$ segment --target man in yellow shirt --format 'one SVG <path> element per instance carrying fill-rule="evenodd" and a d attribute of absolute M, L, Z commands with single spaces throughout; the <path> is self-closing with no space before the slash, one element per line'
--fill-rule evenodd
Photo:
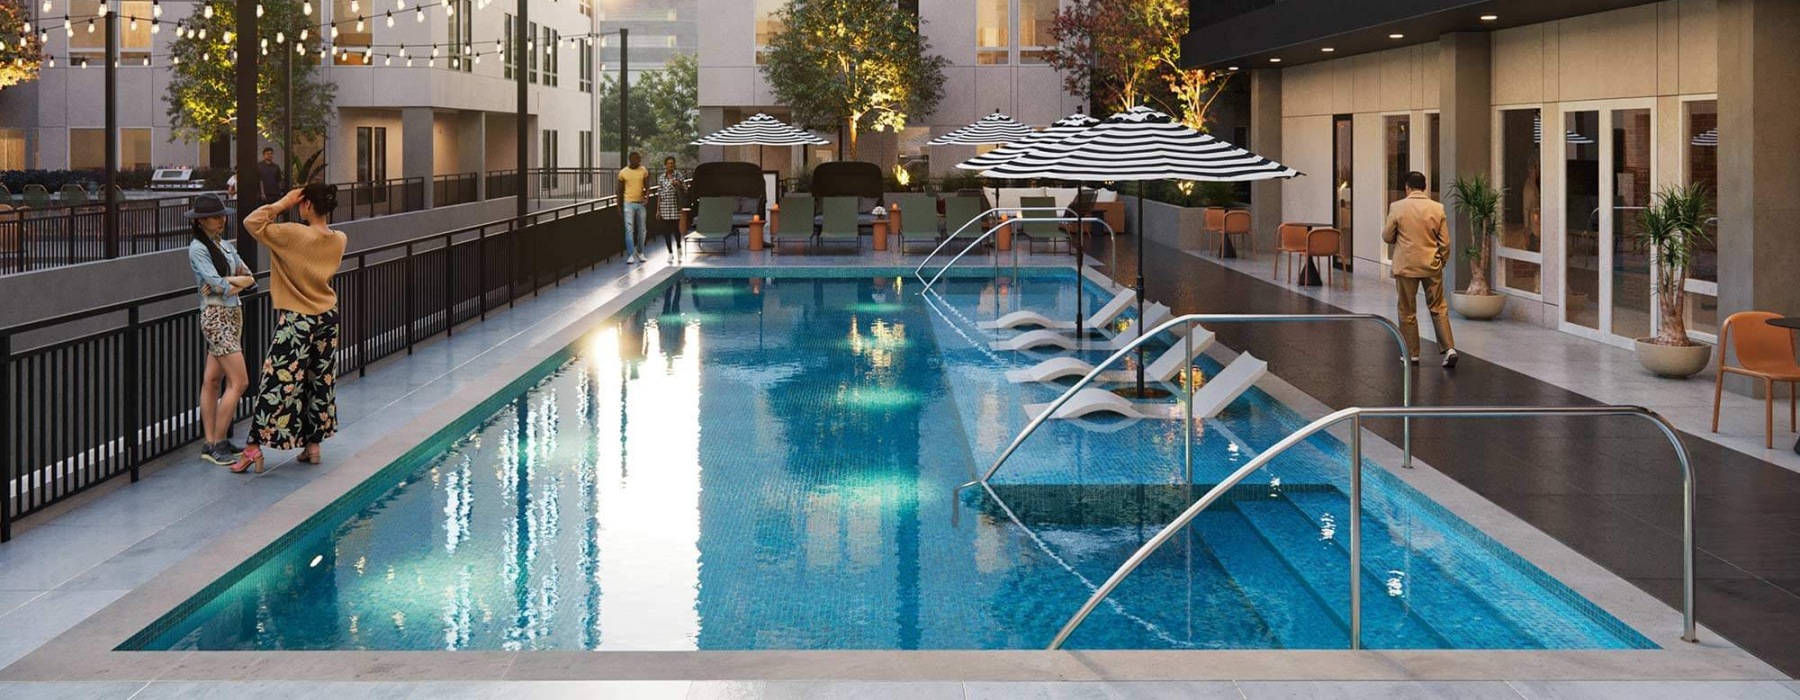
<path fill-rule="evenodd" d="M 623 210 L 627 264 L 645 262 L 644 256 L 639 252 L 647 226 L 647 215 L 645 191 L 649 173 L 641 164 L 641 153 L 631 152 L 628 158 L 628 167 L 619 170 L 617 193 Z"/>

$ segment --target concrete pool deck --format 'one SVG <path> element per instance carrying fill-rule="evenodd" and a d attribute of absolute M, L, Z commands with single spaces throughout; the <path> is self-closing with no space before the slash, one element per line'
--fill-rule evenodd
<path fill-rule="evenodd" d="M 159 533 L 188 542 L 150 544 L 154 530 L 0 617 L 0 623 L 31 606 L 80 620 L 65 632 L 46 622 L 47 642 L 0 657 L 0 663 L 19 659 L 0 672 L 0 681 L 119 682 L 93 691 L 149 693 L 218 681 L 345 681 L 376 690 L 397 681 L 468 681 L 456 689 L 425 683 L 423 693 L 475 691 L 492 681 L 671 681 L 673 685 L 617 686 L 614 690 L 700 697 L 741 697 L 727 681 L 773 681 L 766 694 L 807 696 L 827 686 L 780 684 L 801 681 L 944 681 L 906 686 L 896 697 L 998 697 L 1037 686 L 981 686 L 982 681 L 1216 681 L 1194 686 L 1147 686 L 1135 689 L 1187 697 L 1267 697 L 1284 689 L 1251 681 L 1298 680 L 1364 681 L 1372 692 L 1388 681 L 1499 681 L 1455 686 L 1458 696 L 1529 697 L 1516 680 L 1776 681 L 1786 677 L 1703 628 L 1701 645 L 1679 642 L 1679 613 L 1425 465 L 1401 477 L 1666 648 L 1647 651 L 1233 651 L 605 652 L 115 652 L 115 647 L 510 382 L 675 272 L 660 255 L 651 265 L 624 271 L 615 262 L 457 335 L 376 367 L 366 380 L 345 383 L 344 391 L 364 391 L 323 468 L 285 464 L 261 477 L 230 482 L 236 489 L 209 503 L 183 486 L 232 479 L 181 452 L 143 483 L 77 501 L 61 516 L 38 523 L 0 553 L 0 566 L 47 562 L 88 528 L 133 527 L 131 516 L 169 499 L 184 500 L 189 510 Z M 701 257 L 695 265 L 808 267 L 891 266 L 923 257 L 894 255 L 779 257 L 741 252 Z M 1259 385 L 1309 416 L 1322 414 L 1324 405 L 1276 379 Z M 1031 256 L 1022 265 L 1071 268 L 1067 255 Z M 1394 448 L 1369 436 L 1370 457 L 1393 465 Z M 1729 686 L 1747 692 L 1789 691 L 1773 682 Z M 1068 692 L 1114 692 L 1106 687 L 1071 683 Z M 244 511 L 223 519 L 202 510 L 227 507 Z M 0 573 L 0 607 L 11 588 Z M 285 491 L 255 486 L 285 481 Z M 546 692 L 564 692 L 577 686 L 545 686 Z M 78 689 L 58 684 L 37 690 Z"/>

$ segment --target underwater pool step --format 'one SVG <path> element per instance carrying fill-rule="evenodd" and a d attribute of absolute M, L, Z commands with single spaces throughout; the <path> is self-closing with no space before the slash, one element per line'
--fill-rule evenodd
<path fill-rule="evenodd" d="M 1331 601 L 1330 610 L 1338 622 L 1348 625 L 1349 605 L 1348 585 L 1349 563 L 1347 553 L 1334 540 L 1348 537 L 1347 522 L 1324 523 L 1310 522 L 1284 498 L 1268 498 L 1258 501 L 1242 500 L 1234 504 L 1256 532 L 1261 534 L 1321 599 Z M 1451 647 L 1445 639 L 1398 600 L 1388 597 L 1382 580 L 1366 575 L 1361 577 L 1363 605 L 1363 644 L 1368 648 L 1438 649 Z M 1331 537 L 1325 537 L 1325 530 L 1330 530 Z"/>
<path fill-rule="evenodd" d="M 1204 513 L 1195 522 L 1200 539 L 1267 626 L 1279 647 L 1294 649 L 1344 649 L 1348 647 L 1347 627 L 1326 601 L 1302 579 L 1301 574 L 1256 531 L 1242 514 L 1232 510 Z"/>
<path fill-rule="evenodd" d="M 1022 522 L 1029 526 L 1136 526 L 1149 528 L 1152 533 L 1171 522 L 1187 507 L 1212 488 L 1215 484 L 1178 485 L 1174 484 L 992 484 L 995 495 Z M 962 504 L 992 517 L 1006 518 L 999 505 L 980 488 L 964 491 Z M 1240 484 L 1226 493 L 1225 500 L 1266 499 L 1270 492 L 1268 484 Z M 1282 492 L 1337 492 L 1335 487 L 1327 484 L 1283 484 Z"/>

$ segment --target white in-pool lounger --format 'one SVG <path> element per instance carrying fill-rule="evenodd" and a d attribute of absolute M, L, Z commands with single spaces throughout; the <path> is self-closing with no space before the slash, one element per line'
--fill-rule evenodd
<path fill-rule="evenodd" d="M 1248 353 L 1242 353 L 1221 372 L 1208 380 L 1194 396 L 1193 415 L 1197 418 L 1210 418 L 1215 416 L 1265 374 L 1267 366 L 1265 362 Z M 1085 388 L 1076 394 L 1056 411 L 1052 418 L 1059 419 L 1077 418 L 1096 413 L 1114 413 L 1130 418 L 1148 418 L 1177 419 L 1183 415 L 1181 403 L 1140 403 L 1131 401 L 1105 389 Z M 1048 409 L 1049 403 L 1025 405 L 1026 415 L 1035 417 Z"/>
<path fill-rule="evenodd" d="M 1112 338 L 1101 340 L 1084 340 L 1061 331 L 1044 329 L 1028 331 L 1013 337 L 995 341 L 991 345 L 991 349 L 1019 351 L 1048 347 L 1063 350 L 1116 350 L 1135 340 L 1141 323 L 1145 326 L 1155 326 L 1168 318 L 1170 310 L 1161 304 L 1151 304 L 1145 308 L 1146 319 L 1133 320 L 1127 327 Z"/>
<path fill-rule="evenodd" d="M 1010 329 L 1025 326 L 1034 326 L 1055 330 L 1074 330 L 1074 322 L 1066 319 L 1056 320 L 1034 311 L 1021 310 L 1006 314 L 993 321 L 984 321 L 977 323 L 977 327 L 985 330 Z M 1130 307 L 1135 298 L 1135 292 L 1130 289 L 1124 289 L 1085 320 L 1083 328 L 1093 330 L 1099 330 L 1109 325 Z"/>
<path fill-rule="evenodd" d="M 1175 378 L 1185 360 L 1190 361 L 1212 345 L 1216 336 L 1210 331 L 1196 324 L 1190 336 L 1177 336 L 1173 345 L 1146 367 L 1146 380 L 1154 382 L 1166 382 Z M 1050 382 L 1067 377 L 1082 377 L 1093 370 L 1093 364 L 1078 358 L 1065 356 L 1050 359 L 1029 367 L 1007 371 L 1005 375 L 1010 383 Z M 1135 381 L 1136 372 L 1122 369 L 1104 372 L 1095 379 L 1100 382 L 1119 383 Z"/>

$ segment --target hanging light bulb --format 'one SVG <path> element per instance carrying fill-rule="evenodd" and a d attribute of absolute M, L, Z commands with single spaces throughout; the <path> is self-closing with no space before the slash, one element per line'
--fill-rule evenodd
<path fill-rule="evenodd" d="M 72 25 L 69 21 L 67 17 L 65 17 L 65 22 L 64 27 L 67 37 L 74 37 L 74 30 Z"/>
<path fill-rule="evenodd" d="M 48 67 L 53 68 L 55 67 L 55 59 L 53 55 L 47 56 Z M 48 5 L 48 3 L 45 4 Z"/>
<path fill-rule="evenodd" d="M 98 3 L 97 16 L 102 18 L 106 16 L 109 8 L 108 2 L 102 2 Z"/>
<path fill-rule="evenodd" d="M 363 33 L 365 30 L 365 23 L 363 18 L 360 15 L 356 21 L 356 33 Z"/>
<path fill-rule="evenodd" d="M 402 10 L 406 9 L 406 5 L 405 0 L 396 0 L 396 9 Z"/>
<path fill-rule="evenodd" d="M 310 30 L 307 28 L 302 28 L 299 35 L 299 39 L 302 43 L 307 40 L 310 34 Z"/>
<path fill-rule="evenodd" d="M 285 44 L 285 32 L 278 32 L 275 38 L 276 44 Z M 266 40 L 263 45 L 266 46 Z"/>
<path fill-rule="evenodd" d="M 386 25 L 388 28 L 392 28 L 396 25 L 391 11 L 386 13 Z"/>
<path fill-rule="evenodd" d="M 134 32 L 137 31 L 139 25 L 138 20 L 134 15 L 129 23 L 129 29 Z"/>
<path fill-rule="evenodd" d="M 351 0 L 349 7 L 351 13 L 360 13 L 360 5 L 358 0 Z"/>
<path fill-rule="evenodd" d="M 153 34 L 160 34 L 160 21 L 153 19 L 150 25 L 150 32 Z"/>
<path fill-rule="evenodd" d="M 439 48 L 437 44 L 433 44 L 430 56 L 433 58 L 437 57 L 439 53 Z"/>
<path fill-rule="evenodd" d="M 177 54 L 177 56 L 171 56 L 171 63 L 174 65 L 180 65 L 180 58 Z"/>
<path fill-rule="evenodd" d="M 306 52 L 303 44 L 297 42 L 295 46 L 297 56 L 298 55 L 304 56 Z"/>
<path fill-rule="evenodd" d="M 407 53 L 406 48 L 403 43 L 399 48 L 398 55 L 403 58 L 407 57 Z"/>
<path fill-rule="evenodd" d="M 405 66 L 409 68 L 413 66 L 413 60 L 410 58 L 408 58 L 405 63 Z"/>
<path fill-rule="evenodd" d="M 95 20 L 91 19 L 87 23 L 87 27 L 86 29 L 87 33 L 92 34 L 95 30 L 96 26 L 95 24 Z"/>
<path fill-rule="evenodd" d="M 422 23 L 424 20 L 423 10 L 423 6 L 418 6 L 415 13 L 416 21 L 418 23 Z"/>
<path fill-rule="evenodd" d="M 427 66 L 429 68 L 435 68 L 435 58 L 432 59 L 428 59 Z"/>
<path fill-rule="evenodd" d="M 496 40 L 495 47 L 495 53 L 503 53 L 504 49 L 503 40 Z"/>
<path fill-rule="evenodd" d="M 334 41 L 338 39 L 339 33 L 339 29 L 334 23 L 331 27 L 329 35 L 331 40 Z"/>
<path fill-rule="evenodd" d="M 264 15 L 264 7 L 262 3 L 258 3 L 256 7 L 256 17 L 261 19 Z"/>
<path fill-rule="evenodd" d="M 162 7 L 160 4 L 160 0 L 153 0 L 152 5 L 152 13 L 153 17 L 160 18 L 163 12 Z"/>
<path fill-rule="evenodd" d="M 47 13 L 51 12 L 53 8 L 52 1 L 50 0 L 45 0 L 42 5 L 42 12 Z"/>
<path fill-rule="evenodd" d="M 309 0 L 303 4 L 303 15 L 310 17 L 313 13 L 313 5 Z"/>
<path fill-rule="evenodd" d="M 145 67 L 150 67 L 151 63 L 150 57 L 146 55 L 143 59 L 142 64 Z"/>
<path fill-rule="evenodd" d="M 384 66 L 392 66 L 392 55 L 385 55 L 384 58 Z"/>
<path fill-rule="evenodd" d="M 445 9 L 445 13 L 447 17 L 453 17 L 455 14 L 455 8 L 456 6 L 454 1 L 448 2 L 444 5 Z"/>
<path fill-rule="evenodd" d="M 203 17 L 209 19 L 214 16 L 214 12 L 213 8 L 211 4 L 207 4 L 203 6 Z"/>
<path fill-rule="evenodd" d="M 476 66 L 480 64 L 480 55 L 478 54 L 474 57 L 473 62 Z"/>

